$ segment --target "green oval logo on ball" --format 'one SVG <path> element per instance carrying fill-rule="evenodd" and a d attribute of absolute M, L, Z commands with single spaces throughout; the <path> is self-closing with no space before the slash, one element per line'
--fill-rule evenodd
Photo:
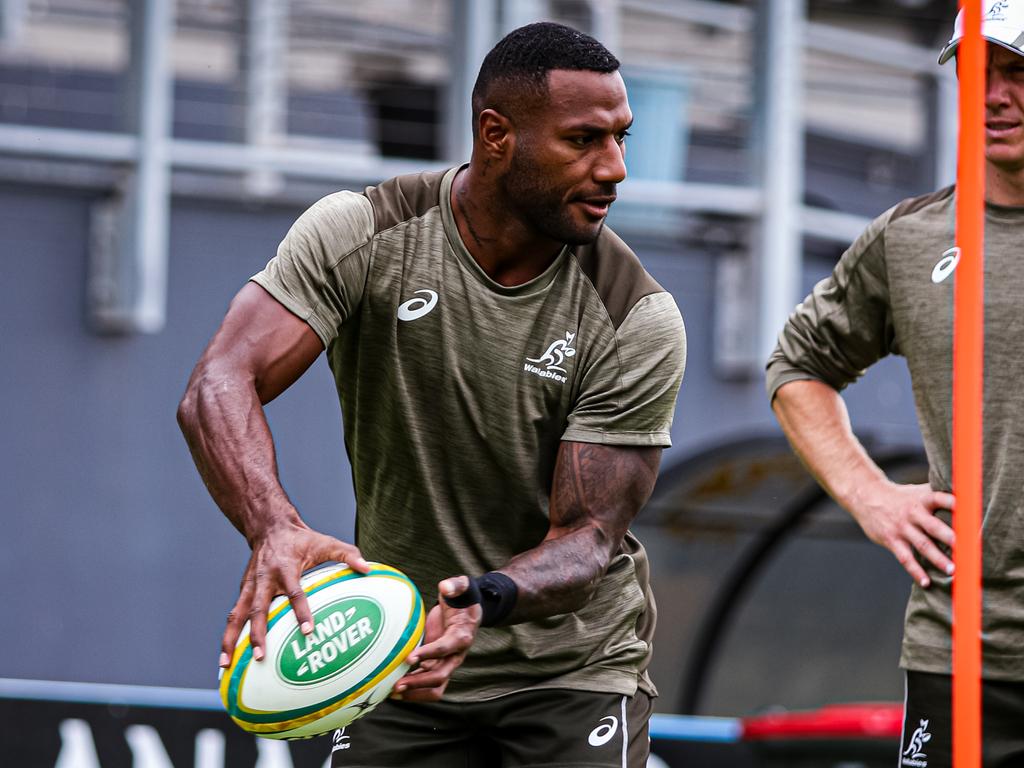
<path fill-rule="evenodd" d="M 374 599 L 362 597 L 340 599 L 314 612 L 314 631 L 306 637 L 297 627 L 285 642 L 278 659 L 277 668 L 281 677 L 291 683 L 301 685 L 321 682 L 342 672 L 354 664 L 374 646 L 383 624 L 383 609 Z"/>

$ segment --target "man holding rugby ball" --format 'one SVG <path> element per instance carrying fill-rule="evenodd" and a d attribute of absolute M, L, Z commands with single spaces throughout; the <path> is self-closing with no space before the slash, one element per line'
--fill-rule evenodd
<path fill-rule="evenodd" d="M 685 363 L 685 337 L 676 304 L 603 221 L 625 175 L 625 142 L 632 119 L 617 59 L 595 39 L 565 26 L 541 22 L 516 29 L 495 46 L 482 65 L 473 93 L 474 145 L 470 162 L 461 168 L 390 179 L 361 193 L 339 192 L 320 200 L 296 221 L 267 267 L 242 288 L 194 371 L 178 416 L 200 472 L 216 502 L 253 548 L 240 594 L 224 633 L 221 663 L 225 667 L 244 621 L 251 619 L 254 655 L 262 657 L 268 604 L 277 593 L 290 596 L 298 620 L 310 629 L 311 615 L 298 583 L 301 571 L 329 559 L 366 571 L 366 558 L 400 567 L 417 585 L 430 609 L 424 645 L 410 657 L 415 668 L 396 685 L 396 697 L 347 729 L 346 749 L 334 752 L 334 766 L 645 765 L 654 687 L 646 673 L 655 618 L 645 551 L 627 528 L 652 491 Z M 357 500 L 357 547 L 308 529 L 280 486 L 263 405 L 293 383 L 325 349 L 337 384 Z"/>

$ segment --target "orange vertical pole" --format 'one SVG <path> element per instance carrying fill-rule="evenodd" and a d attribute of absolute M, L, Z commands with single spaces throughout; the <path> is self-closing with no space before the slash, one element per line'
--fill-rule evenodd
<path fill-rule="evenodd" d="M 953 490 L 957 501 L 953 518 L 955 531 L 952 642 L 953 648 L 952 743 L 954 768 L 980 768 L 981 762 L 981 530 L 983 497 L 982 478 L 983 443 L 982 420 L 983 389 L 984 251 L 985 134 L 984 128 L 986 49 L 981 33 L 983 0 L 962 0 L 965 15 L 964 34 L 958 50 L 960 93 L 960 132 L 957 186 L 956 241 L 962 252 L 955 282 L 953 345 Z"/>

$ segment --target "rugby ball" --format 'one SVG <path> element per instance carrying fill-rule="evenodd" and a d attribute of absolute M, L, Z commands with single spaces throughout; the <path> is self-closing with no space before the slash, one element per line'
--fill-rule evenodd
<path fill-rule="evenodd" d="M 308 738 L 342 727 L 372 710 L 389 695 L 395 683 L 408 669 L 405 659 L 422 641 L 425 616 L 422 600 L 414 584 L 396 568 L 374 563 L 365 576 L 342 565 L 324 566 L 304 575 L 301 582 L 315 620 L 312 634 L 303 635 L 287 598 L 279 595 L 270 606 L 264 660 L 253 660 L 248 621 L 242 629 L 229 667 L 220 680 L 220 697 L 231 718 L 244 730 L 265 738 L 284 739 Z"/>

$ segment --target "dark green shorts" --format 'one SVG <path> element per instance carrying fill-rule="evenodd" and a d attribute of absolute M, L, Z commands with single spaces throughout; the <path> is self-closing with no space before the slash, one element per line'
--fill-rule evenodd
<path fill-rule="evenodd" d="M 951 696 L 952 678 L 948 675 L 909 671 L 906 675 L 906 699 L 899 765 L 903 768 L 952 768 L 952 729 Z M 982 680 L 982 768 L 1018 768 L 1024 765 L 1024 683 Z"/>
<path fill-rule="evenodd" d="M 331 767 L 336 768 L 507 768 L 522 766 L 571 766 L 578 768 L 645 768 L 650 746 L 648 723 L 653 707 L 653 699 L 639 691 L 633 696 L 559 689 L 516 693 L 476 704 L 437 703 L 421 704 L 389 700 L 362 719 L 333 734 Z"/>

